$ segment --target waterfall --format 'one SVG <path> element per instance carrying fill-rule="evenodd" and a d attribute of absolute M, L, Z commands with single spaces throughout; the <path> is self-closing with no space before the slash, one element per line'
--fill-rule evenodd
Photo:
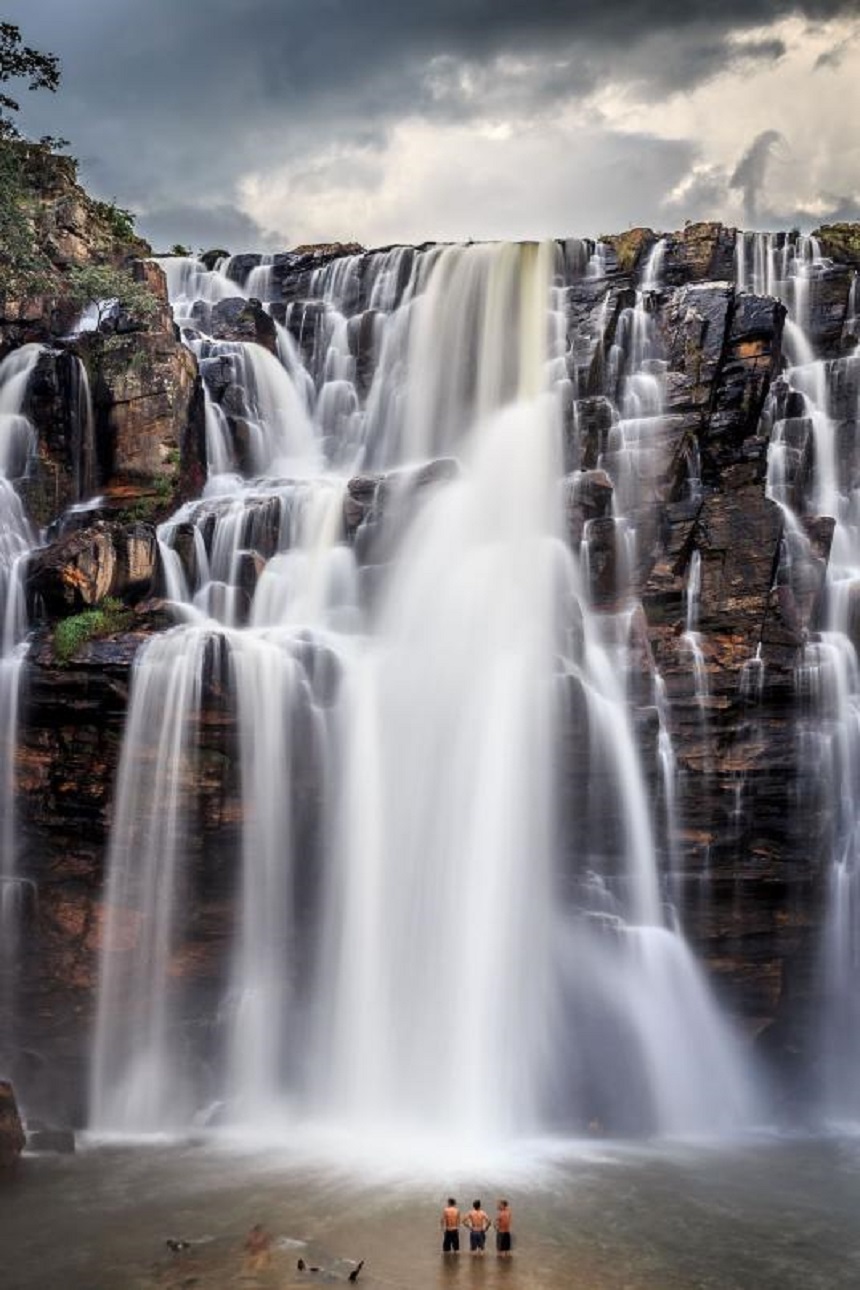
<path fill-rule="evenodd" d="M 18 711 L 25 649 L 26 613 L 24 595 L 24 572 L 28 553 L 35 544 L 35 536 L 12 481 L 24 474 L 35 443 L 34 431 L 24 412 L 29 383 L 43 350 L 41 345 L 23 345 L 0 362 L 0 613 L 3 619 L 0 628 L 0 983 L 0 1013 L 5 1013 L 10 1028 L 14 1013 L 13 975 L 18 949 L 27 883 L 19 872 L 15 808 L 15 766 L 18 732 Z"/>
<path fill-rule="evenodd" d="M 76 502 L 83 502 L 93 497 L 96 491 L 98 479 L 98 465 L 96 452 L 95 421 L 92 399 L 86 366 L 80 358 L 72 354 L 72 375 L 71 406 L 72 412 L 71 443 L 73 494 Z"/>
<path fill-rule="evenodd" d="M 746 234 L 738 245 L 754 285 L 762 282 L 787 305 L 784 385 L 770 395 L 772 431 L 768 465 L 768 493 L 782 508 L 785 519 L 780 577 L 798 606 L 808 607 L 821 562 L 810 538 L 807 521 L 821 515 L 834 520 L 823 600 L 796 671 L 799 757 L 809 786 L 831 803 L 828 843 L 830 860 L 821 966 L 824 1005 L 818 1023 L 822 1078 L 821 1107 L 826 1117 L 855 1119 L 860 1113 L 860 1087 L 856 1074 L 860 1060 L 860 1008 L 858 1004 L 860 949 L 860 810 L 860 667 L 858 663 L 857 603 L 860 596 L 860 496 L 856 484 L 856 429 L 860 415 L 860 357 L 855 348 L 850 307 L 844 324 L 845 357 L 821 358 L 817 330 L 822 313 L 819 288 L 832 268 L 814 238 Z"/>
<path fill-rule="evenodd" d="M 615 534 L 623 547 L 611 609 L 594 605 L 588 565 L 564 540 L 560 489 L 563 410 L 585 359 L 569 347 L 566 309 L 572 281 L 598 282 L 604 261 L 587 247 L 543 243 L 404 248 L 338 259 L 311 275 L 308 301 L 289 306 L 276 357 L 256 345 L 209 339 L 205 304 L 241 290 L 185 261 L 167 265 L 178 318 L 212 388 L 207 420 L 211 475 L 203 499 L 185 505 L 160 531 L 166 580 L 179 625 L 146 645 L 135 668 L 111 842 L 92 1092 L 92 1124 L 134 1132 L 184 1124 L 212 1099 L 223 1100 L 226 1119 L 266 1126 L 291 1114 L 387 1134 L 395 1127 L 471 1139 L 589 1123 L 669 1133 L 730 1126 L 751 1113 L 744 1064 L 664 901 L 655 810 L 645 783 L 627 697 L 637 610 L 631 577 L 654 515 L 652 454 L 661 437 L 664 364 L 650 316 L 665 247 L 658 243 L 606 366 L 607 393 L 620 404 L 601 464 L 613 481 Z M 180 958 L 205 848 L 196 825 L 195 768 L 213 693 L 227 740 L 235 740 L 242 807 L 232 865 L 235 914 L 204 1064 L 185 1048 L 194 985 Z M 573 738 L 588 766 L 585 801 L 578 804 L 559 769 Z M 343 471 L 376 469 L 362 484 L 369 502 L 353 538 L 346 523 L 353 502 Z M 299 819 L 297 782 L 312 774 L 313 819 Z M 675 767 L 663 726 L 663 764 L 670 779 Z"/>

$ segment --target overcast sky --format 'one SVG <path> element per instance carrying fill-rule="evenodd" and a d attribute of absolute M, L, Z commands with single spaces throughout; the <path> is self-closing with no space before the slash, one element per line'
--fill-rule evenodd
<path fill-rule="evenodd" d="M 641 224 L 669 230 L 703 217 L 748 227 L 811 227 L 830 218 L 860 219 L 860 19 L 857 0 L 448 0 L 4 0 L 2 18 L 19 24 L 25 42 L 61 58 L 62 82 L 58 94 L 21 94 L 24 130 L 67 136 L 90 191 L 137 211 L 139 228 L 160 249 L 181 241 L 196 249 L 222 245 L 233 251 L 279 249 L 305 242 L 355 239 L 369 246 L 399 241 L 594 235 Z"/>

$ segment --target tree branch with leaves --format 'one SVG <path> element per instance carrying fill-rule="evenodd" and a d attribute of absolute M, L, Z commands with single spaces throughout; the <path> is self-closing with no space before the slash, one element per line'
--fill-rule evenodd
<path fill-rule="evenodd" d="M 43 53 L 23 43 L 20 30 L 16 25 L 8 22 L 0 22 L 0 85 L 19 80 L 26 81 L 28 90 L 46 90 L 53 92 L 57 89 L 60 77 L 60 63 L 55 55 Z M 20 133 L 10 114 L 20 111 L 20 103 L 4 90 L 0 90 L 0 138 L 20 138 Z"/>

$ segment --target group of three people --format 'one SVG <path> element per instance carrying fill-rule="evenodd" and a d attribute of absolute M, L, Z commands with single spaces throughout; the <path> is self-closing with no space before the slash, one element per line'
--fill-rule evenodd
<path fill-rule="evenodd" d="M 459 1229 L 461 1225 L 469 1230 L 470 1252 L 475 1255 L 484 1255 L 487 1233 L 494 1225 L 496 1229 L 496 1249 L 501 1258 L 510 1258 L 512 1249 L 512 1212 L 507 1199 L 498 1200 L 496 1220 L 492 1221 L 482 1208 L 480 1199 L 474 1200 L 471 1209 L 462 1220 L 455 1198 L 449 1197 L 441 1215 L 440 1224 L 443 1231 L 442 1254 L 459 1254 Z"/>

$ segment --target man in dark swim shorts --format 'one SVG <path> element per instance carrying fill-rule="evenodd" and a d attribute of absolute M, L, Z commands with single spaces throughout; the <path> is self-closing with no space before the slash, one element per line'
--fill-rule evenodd
<path fill-rule="evenodd" d="M 498 1203 L 495 1223 L 496 1231 L 496 1249 L 501 1258 L 511 1258 L 512 1238 L 512 1212 L 507 1200 L 501 1199 Z"/>
<path fill-rule="evenodd" d="M 440 1219 L 440 1225 L 443 1230 L 443 1243 L 442 1250 L 443 1254 L 454 1253 L 459 1253 L 459 1237 L 460 1215 L 455 1198 L 449 1197 Z"/>
<path fill-rule="evenodd" d="M 473 1200 L 473 1207 L 464 1220 L 464 1224 L 470 1231 L 470 1252 L 475 1255 L 484 1255 L 487 1231 L 491 1226 L 491 1221 L 486 1213 L 482 1210 L 480 1200 Z"/>

